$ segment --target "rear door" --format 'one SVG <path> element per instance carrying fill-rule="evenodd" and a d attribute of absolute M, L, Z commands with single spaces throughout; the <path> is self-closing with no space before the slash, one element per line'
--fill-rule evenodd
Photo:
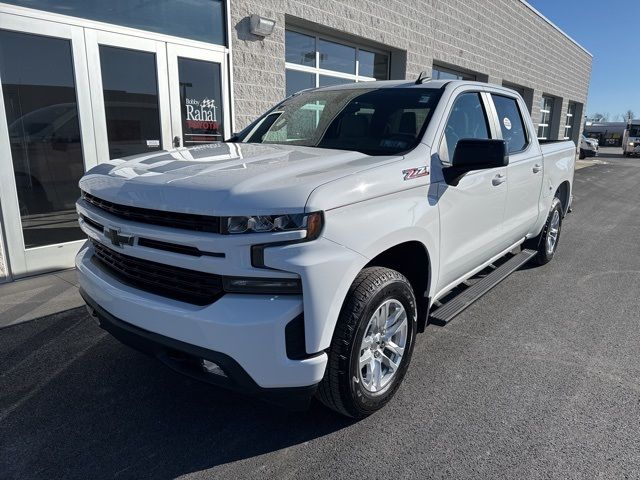
<path fill-rule="evenodd" d="M 499 126 L 498 136 L 506 141 L 509 158 L 509 164 L 507 168 L 508 188 L 504 219 L 504 234 L 509 243 L 513 243 L 525 237 L 531 230 L 536 223 L 539 213 L 539 198 L 541 193 L 543 174 L 543 158 L 537 143 L 532 139 L 523 115 L 524 105 L 517 97 L 504 94 L 491 93 L 491 98 Z"/>
<path fill-rule="evenodd" d="M 440 256 L 440 276 L 437 289 L 442 289 L 452 284 L 506 248 L 503 233 L 502 223 L 507 193 L 507 174 L 506 167 L 496 168 L 469 172 L 462 178 L 457 186 L 452 186 L 440 181 L 438 190 L 441 231 Z M 458 141 L 465 138 L 490 139 L 496 136 L 494 121 L 490 122 L 487 113 L 488 95 L 475 91 L 466 91 L 456 96 L 449 110 L 449 116 L 443 126 L 442 137 L 437 147 L 437 154 L 444 169 L 450 164 Z"/>

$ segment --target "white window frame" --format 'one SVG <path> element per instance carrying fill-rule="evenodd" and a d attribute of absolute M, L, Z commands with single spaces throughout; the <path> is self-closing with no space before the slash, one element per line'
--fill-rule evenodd
<path fill-rule="evenodd" d="M 370 81 L 376 81 L 377 79 L 373 77 L 364 76 L 359 74 L 360 64 L 359 56 L 360 50 L 384 55 L 388 58 L 386 79 L 390 78 L 390 63 L 391 57 L 390 52 L 365 45 L 358 44 L 345 40 L 327 35 L 318 34 L 314 32 L 300 28 L 287 26 L 285 30 L 315 38 L 315 66 L 310 66 L 300 65 L 295 63 L 285 62 L 285 69 L 314 74 L 316 88 L 320 87 L 320 75 L 351 80 L 355 82 Z M 318 42 L 321 40 L 336 43 L 356 49 L 355 74 L 350 74 L 327 69 L 320 68 L 320 53 L 318 49 Z"/>
<path fill-rule="evenodd" d="M 571 133 L 574 121 L 575 112 L 577 108 L 577 104 L 574 102 L 568 102 L 567 107 L 567 112 L 565 116 L 564 136 L 563 139 L 566 140 L 571 140 Z M 573 113 L 571 113 L 571 106 L 573 106 Z"/>
<path fill-rule="evenodd" d="M 544 133 L 544 129 L 547 129 L 547 134 L 549 133 L 550 127 L 550 123 L 552 119 L 553 103 L 555 101 L 554 97 L 547 95 L 542 95 L 542 105 L 540 110 L 541 116 L 541 121 L 544 113 L 548 115 L 547 123 L 538 123 L 538 140 L 546 140 L 549 138 L 546 136 L 540 136 L 540 127 L 542 127 Z M 542 108 L 545 104 L 546 99 L 551 99 L 551 107 L 548 109 Z"/>

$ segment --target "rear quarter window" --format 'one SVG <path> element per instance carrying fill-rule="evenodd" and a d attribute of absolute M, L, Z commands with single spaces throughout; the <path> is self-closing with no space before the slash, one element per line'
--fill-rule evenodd
<path fill-rule="evenodd" d="M 526 132 L 522 116 L 515 98 L 492 94 L 493 101 L 497 112 L 503 139 L 506 141 L 508 154 L 512 154 L 524 150 L 528 144 Z"/>

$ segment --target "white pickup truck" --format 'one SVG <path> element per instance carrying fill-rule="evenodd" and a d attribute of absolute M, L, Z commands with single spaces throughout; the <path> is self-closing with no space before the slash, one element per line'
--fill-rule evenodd
<path fill-rule="evenodd" d="M 347 416 L 364 417 L 385 405 L 397 390 L 409 365 L 417 334 L 428 323 L 443 324 L 529 259 L 543 265 L 555 255 L 563 219 L 571 204 L 576 146 L 571 141 L 540 145 L 524 102 L 514 90 L 468 81 L 431 81 L 420 77 L 416 82 L 400 81 L 365 83 L 308 90 L 289 97 L 227 142 L 142 155 L 98 165 L 79 182 L 83 194 L 77 203 L 80 224 L 89 239 L 76 258 L 82 295 L 101 326 L 125 343 L 153 355 L 180 372 L 205 381 L 292 405 L 305 405 L 315 394 L 324 404 Z M 476 281 L 480 270 L 493 272 Z"/>

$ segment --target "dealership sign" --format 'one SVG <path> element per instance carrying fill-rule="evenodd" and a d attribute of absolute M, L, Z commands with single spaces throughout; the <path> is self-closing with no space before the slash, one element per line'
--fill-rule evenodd
<path fill-rule="evenodd" d="M 186 116 L 185 121 L 188 128 L 202 130 L 213 130 L 217 131 L 219 128 L 217 117 L 218 113 L 217 112 L 218 107 L 213 99 L 205 98 L 201 100 L 185 98 Z"/>

